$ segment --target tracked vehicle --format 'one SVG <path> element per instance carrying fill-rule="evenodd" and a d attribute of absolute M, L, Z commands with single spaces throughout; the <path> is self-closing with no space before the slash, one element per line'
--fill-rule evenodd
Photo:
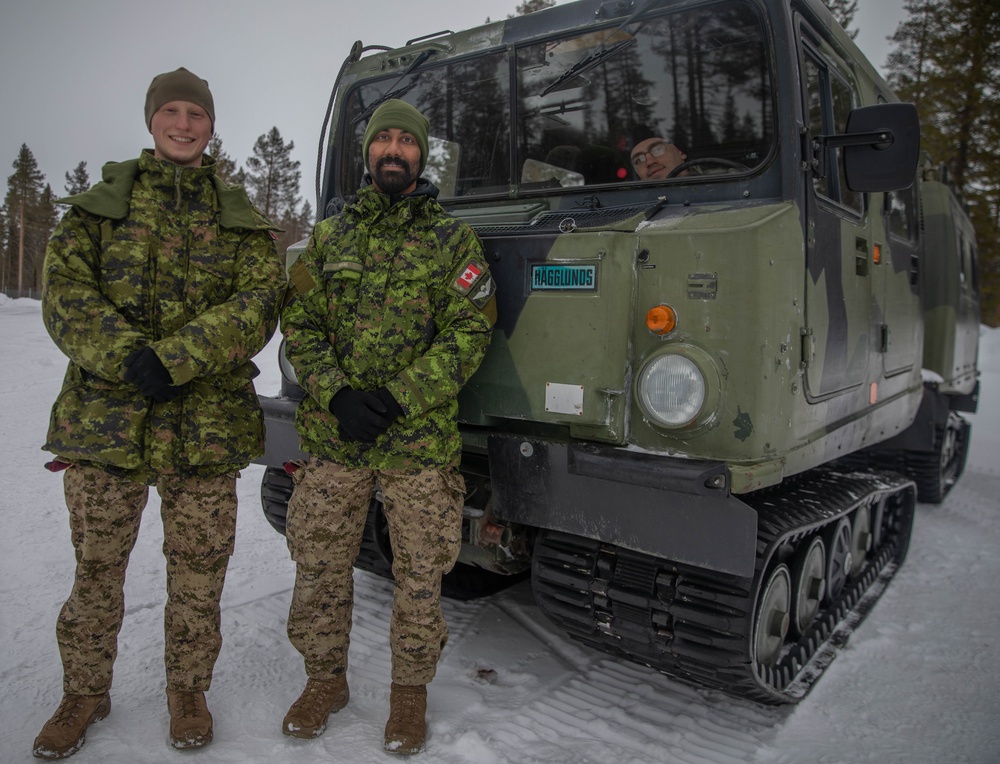
<path fill-rule="evenodd" d="M 793 702 L 804 696 L 851 628 L 866 614 L 906 555 L 918 493 L 938 501 L 960 472 L 969 433 L 959 411 L 974 410 L 977 391 L 975 245 L 966 216 L 945 182 L 919 170 L 919 128 L 914 107 L 900 103 L 819 0 L 582 1 L 464 31 L 418 38 L 397 49 L 354 45 L 334 84 L 316 184 L 321 215 L 337 213 L 362 181 L 361 142 L 367 118 L 386 98 L 404 98 L 429 117 L 432 137 L 426 174 L 441 190 L 440 202 L 479 232 L 497 285 L 499 317 L 487 357 L 459 399 L 467 499 L 462 556 L 445 586 L 462 597 L 529 574 L 541 611 L 576 639 L 688 681 L 768 703 Z M 262 399 L 268 421 L 262 501 L 268 518 L 280 531 L 292 483 L 284 468 L 303 458 L 291 422 L 302 393 L 284 357 L 282 393 Z M 687 160 L 660 179 L 641 180 L 629 158 L 632 146 L 653 137 L 680 147 Z M 391 554 L 376 492 L 358 566 L 389 576 Z"/>

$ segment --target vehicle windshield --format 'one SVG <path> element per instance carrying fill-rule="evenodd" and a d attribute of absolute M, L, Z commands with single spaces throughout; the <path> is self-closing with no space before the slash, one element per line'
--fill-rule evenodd
<path fill-rule="evenodd" d="M 732 0 L 672 13 L 641 16 L 628 24 L 516 46 L 513 81 L 507 50 L 462 60 L 427 64 L 407 75 L 363 82 L 349 93 L 344 115 L 346 139 L 340 142 L 340 188 L 348 191 L 360 187 L 364 168 L 360 152 L 366 120 L 352 121 L 393 88 L 404 88 L 402 98 L 427 115 L 431 125 L 430 153 L 424 175 L 439 187 L 443 198 L 575 189 L 587 185 L 679 180 L 704 182 L 754 170 L 769 155 L 774 134 L 770 74 L 765 34 L 758 11 L 742 0 Z"/>

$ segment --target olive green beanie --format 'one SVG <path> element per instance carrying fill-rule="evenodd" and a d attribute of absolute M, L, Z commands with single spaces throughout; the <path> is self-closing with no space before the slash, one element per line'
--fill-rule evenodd
<path fill-rule="evenodd" d="M 203 107 L 211 120 L 213 132 L 215 119 L 214 102 L 207 81 L 200 78 L 185 68 L 181 67 L 174 71 L 154 76 L 147 92 L 145 104 L 145 116 L 147 128 L 151 130 L 151 120 L 156 111 L 165 104 L 174 101 L 186 101 Z"/>
<path fill-rule="evenodd" d="M 377 133 L 383 130 L 393 128 L 404 130 L 415 137 L 421 152 L 420 173 L 426 165 L 428 154 L 428 139 L 429 123 L 426 117 L 415 108 L 402 100 L 392 99 L 380 105 L 374 112 L 369 120 L 363 139 L 363 155 L 366 167 L 368 163 L 369 148 Z"/>

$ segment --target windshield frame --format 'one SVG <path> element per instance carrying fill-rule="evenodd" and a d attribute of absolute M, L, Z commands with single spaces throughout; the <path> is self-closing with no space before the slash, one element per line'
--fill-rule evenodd
<path fill-rule="evenodd" d="M 713 2 L 679 7 L 660 7 L 641 14 L 622 26 L 621 18 L 601 24 L 541 35 L 504 46 L 494 45 L 458 57 L 435 56 L 406 76 L 405 82 L 412 85 L 408 95 L 421 90 L 421 84 L 449 81 L 442 68 L 474 65 L 478 61 L 490 59 L 497 63 L 497 71 L 506 70 L 507 83 L 497 81 L 508 100 L 504 110 L 508 124 L 504 134 L 497 136 L 506 141 L 506 165 L 504 182 L 476 188 L 460 193 L 442 193 L 440 198 L 452 204 L 502 198 L 530 198 L 539 196 L 566 195 L 649 186 L 653 181 L 637 178 L 631 168 L 628 146 L 617 146 L 626 163 L 627 174 L 605 182 L 567 184 L 555 177 L 542 184 L 525 179 L 526 161 L 539 161 L 523 144 L 521 126 L 526 114 L 521 58 L 525 51 L 542 46 L 559 46 L 591 35 L 598 43 L 578 54 L 575 64 L 583 63 L 617 34 L 624 34 L 638 40 L 650 25 L 685 21 L 684 14 L 721 14 L 720 9 L 736 9 L 752 22 L 757 36 L 744 44 L 751 45 L 760 63 L 758 82 L 762 93 L 756 104 L 760 107 L 759 147 L 754 164 L 743 169 L 723 168 L 711 172 L 687 173 L 680 177 L 657 179 L 657 184 L 706 184 L 758 174 L 772 163 L 777 152 L 778 122 L 780 118 L 776 105 L 777 78 L 774 69 L 773 45 L 762 8 L 751 0 L 717 0 Z M 357 167 L 362 164 L 360 157 L 351 157 L 353 121 L 358 112 L 349 110 L 353 95 L 363 88 L 379 95 L 402 78 L 397 70 L 376 78 L 365 77 L 350 84 L 344 93 L 337 137 L 336 177 L 332 185 L 344 196 L 352 196 L 361 183 L 348 190 L 355 176 L 361 180 Z M 637 46 L 623 45 L 595 67 L 586 65 L 570 82 L 606 65 L 620 54 Z M 662 88 L 662 80 L 650 80 L 652 88 Z M 416 98 L 412 95 L 403 99 L 412 103 Z M 356 168 L 353 173 L 346 170 L 351 164 Z M 567 87 L 563 86 L 555 90 L 556 95 Z"/>

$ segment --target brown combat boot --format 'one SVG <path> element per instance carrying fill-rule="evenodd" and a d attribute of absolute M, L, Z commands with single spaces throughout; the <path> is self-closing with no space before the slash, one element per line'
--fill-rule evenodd
<path fill-rule="evenodd" d="M 390 714 L 385 728 L 384 741 L 384 749 L 389 752 L 399 754 L 413 754 L 421 752 L 424 748 L 426 733 L 426 685 L 406 686 L 393 682 L 390 691 Z"/>
<path fill-rule="evenodd" d="M 325 731 L 329 715 L 338 711 L 345 707 L 349 699 L 349 690 L 345 676 L 330 680 L 308 679 L 306 686 L 299 698 L 293 703 L 282 722 L 282 733 L 288 736 L 306 739 L 317 737 Z"/>
<path fill-rule="evenodd" d="M 166 692 L 170 717 L 169 733 L 171 745 L 176 749 L 200 748 L 211 742 L 213 737 L 213 719 L 207 707 L 204 692 L 173 690 L 168 688 Z"/>
<path fill-rule="evenodd" d="M 33 747 L 33 755 L 38 758 L 49 759 L 61 759 L 72 755 L 83 746 L 87 729 L 91 723 L 106 718 L 111 710 L 110 697 L 108 693 L 97 695 L 88 695 L 66 694 L 52 717 L 48 720 L 35 740 Z"/>

